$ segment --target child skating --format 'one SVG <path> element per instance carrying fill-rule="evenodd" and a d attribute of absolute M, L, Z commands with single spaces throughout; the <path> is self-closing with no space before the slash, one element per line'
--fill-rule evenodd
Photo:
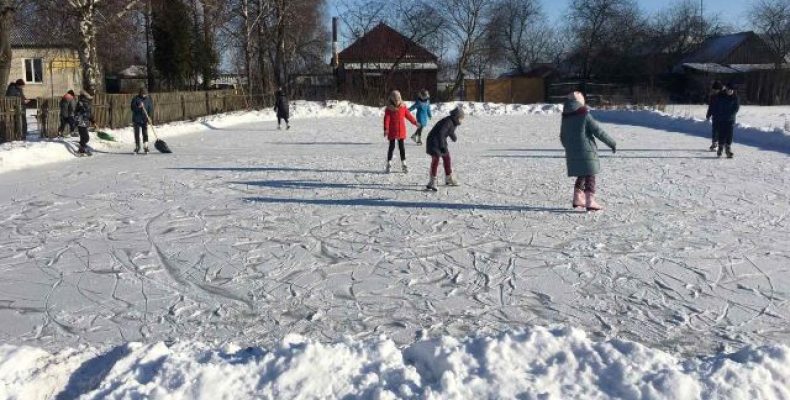
<path fill-rule="evenodd" d="M 277 128 L 279 131 L 281 128 L 281 122 L 284 120 L 286 124 L 286 129 L 289 130 L 290 129 L 289 116 L 289 103 L 284 91 L 283 88 L 279 88 L 275 95 L 276 98 L 275 103 L 274 110 L 277 116 L 278 123 Z"/>
<path fill-rule="evenodd" d="M 448 138 L 454 142 L 458 141 L 455 132 L 456 128 L 460 125 L 464 117 L 464 112 L 459 106 L 451 111 L 450 116 L 444 118 L 437 123 L 431 130 L 426 140 L 426 153 L 431 156 L 430 172 L 430 180 L 426 187 L 427 190 L 437 191 L 436 183 L 439 163 L 440 158 L 443 162 L 446 179 L 445 183 L 449 186 L 459 186 L 452 172 L 451 159 L 448 146 Z"/>
<path fill-rule="evenodd" d="M 419 127 L 419 125 L 414 117 L 409 111 L 403 102 L 399 91 L 395 90 L 390 93 L 384 117 L 384 135 L 389 141 L 389 145 L 385 173 L 391 173 L 391 164 L 394 152 L 396 141 L 399 148 L 402 169 L 403 173 L 408 173 L 408 169 L 406 162 L 405 146 L 404 141 L 407 136 L 406 125 L 405 120 L 409 120 L 413 125 Z"/>
<path fill-rule="evenodd" d="M 597 211 L 603 208 L 595 201 L 596 185 L 596 175 L 600 170 L 600 163 L 598 157 L 598 150 L 595 138 L 599 139 L 612 149 L 613 154 L 616 150 L 616 143 L 598 124 L 590 114 L 585 104 L 584 96 L 579 92 L 573 92 L 565 103 L 562 119 L 560 139 L 565 150 L 568 176 L 577 178 L 574 186 L 573 209 L 585 209 L 591 211 Z"/>
<path fill-rule="evenodd" d="M 717 95 L 711 111 L 713 122 L 713 129 L 717 132 L 718 138 L 718 145 L 717 156 L 721 157 L 724 151 L 727 157 L 732 159 L 734 155 L 731 150 L 734 131 L 735 120 L 740 107 L 738 97 L 732 84 L 727 84 L 721 92 Z"/>
<path fill-rule="evenodd" d="M 416 117 L 420 125 L 416 132 L 410 137 L 418 144 L 422 144 L 421 136 L 424 128 L 432 117 L 430 102 L 430 96 L 427 90 L 423 89 L 414 103 L 409 109 L 411 111 L 417 110 Z"/>
<path fill-rule="evenodd" d="M 717 80 L 712 85 L 711 95 L 709 97 L 708 107 L 706 115 L 706 120 L 710 120 L 712 116 L 715 105 L 718 95 L 722 92 L 723 86 L 721 82 Z M 712 143 L 709 149 L 711 151 L 716 151 L 718 143 L 718 136 L 716 123 L 712 125 Z"/>
<path fill-rule="evenodd" d="M 93 153 L 87 145 L 90 139 L 88 128 L 95 123 L 92 111 L 92 96 L 86 92 L 80 94 L 77 104 L 75 108 L 74 117 L 79 135 L 79 145 L 78 154 L 82 156 L 86 155 L 89 156 Z"/>

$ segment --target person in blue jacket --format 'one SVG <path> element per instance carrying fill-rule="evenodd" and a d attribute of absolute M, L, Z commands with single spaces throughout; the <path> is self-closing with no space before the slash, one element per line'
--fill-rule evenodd
<path fill-rule="evenodd" d="M 154 108 L 153 103 L 145 87 L 141 87 L 138 94 L 131 102 L 131 107 L 135 140 L 135 153 L 139 154 L 141 150 L 141 132 L 142 134 L 143 149 L 145 153 L 149 153 L 148 140 L 148 131 L 149 119 L 153 119 Z"/>
<path fill-rule="evenodd" d="M 412 111 L 416 110 L 416 118 L 419 124 L 419 127 L 415 133 L 410 137 L 418 144 L 422 144 L 421 137 L 422 131 L 432 117 L 429 92 L 425 89 L 422 89 L 416 100 L 409 110 Z"/>

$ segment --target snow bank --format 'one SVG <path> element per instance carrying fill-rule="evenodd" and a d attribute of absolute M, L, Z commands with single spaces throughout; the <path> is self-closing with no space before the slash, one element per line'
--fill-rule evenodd
<path fill-rule="evenodd" d="M 644 127 L 682 133 L 695 136 L 710 138 L 711 134 L 711 123 L 704 120 L 686 116 L 679 116 L 653 110 L 597 110 L 593 113 L 599 121 L 609 123 Z M 734 137 L 734 142 L 768 150 L 786 153 L 790 153 L 790 133 L 781 128 L 758 128 L 737 122 Z"/>
<path fill-rule="evenodd" d="M 367 342 L 347 341 L 331 344 L 307 341 L 297 336 L 285 337 L 276 349 L 242 348 L 231 344 L 217 347 L 191 342 L 139 344 L 130 343 L 100 354 L 91 349 L 67 350 L 52 354 L 30 347 L 0 346 L 0 398 L 15 399 L 51 397 L 97 399 L 167 398 L 172 399 L 261 398 L 416 398 L 439 399 L 504 398 L 573 399 L 579 398 L 618 399 L 774 399 L 790 397 L 790 348 L 782 346 L 748 347 L 734 354 L 722 354 L 706 359 L 685 360 L 632 342 L 616 340 L 596 342 L 577 329 L 535 327 L 494 337 L 480 337 L 458 340 L 451 337 L 419 341 L 401 350 L 387 338 Z"/>
<path fill-rule="evenodd" d="M 7 143 L 0 146 L 0 173 L 74 159 L 78 140 L 74 138 Z M 165 139 L 189 133 L 221 129 L 232 126 L 265 121 L 276 121 L 276 114 L 271 110 L 226 113 L 204 117 L 196 120 L 173 123 L 159 126 L 158 131 Z M 294 120 L 314 118 L 363 117 L 375 117 L 383 115 L 383 108 L 363 106 L 345 101 L 313 102 L 307 101 L 294 101 L 291 105 L 291 115 Z M 561 112 L 561 107 L 547 104 L 523 105 L 466 102 L 462 103 L 451 102 L 434 104 L 434 115 L 439 118 L 447 114 L 459 103 L 470 116 L 492 116 L 546 114 Z M 110 142 L 99 140 L 93 132 L 90 144 L 97 151 L 131 151 L 129 145 L 134 143 L 132 128 L 105 130 L 114 136 L 118 142 Z"/>

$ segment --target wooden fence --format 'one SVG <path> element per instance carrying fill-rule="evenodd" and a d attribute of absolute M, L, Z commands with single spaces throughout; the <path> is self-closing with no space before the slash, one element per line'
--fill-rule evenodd
<path fill-rule="evenodd" d="M 527 104 L 544 102 L 546 97 L 544 79 L 540 78 L 512 77 L 514 78 L 508 78 L 475 80 L 465 80 L 464 85 L 464 101 L 470 101 Z"/>
<path fill-rule="evenodd" d="M 191 120 L 210 115 L 273 106 L 273 96 L 265 95 L 249 95 L 233 90 L 207 91 L 154 93 L 150 95 L 154 106 L 154 114 L 152 118 L 155 124 L 159 124 L 180 121 Z M 132 126 L 132 118 L 131 101 L 137 95 L 129 94 L 97 94 L 93 100 L 93 112 L 97 127 L 102 128 L 120 128 Z M 57 137 L 60 118 L 60 112 L 59 107 L 60 97 L 44 98 L 38 100 L 39 107 L 38 111 L 41 136 L 47 138 Z"/>
<path fill-rule="evenodd" d="M 23 127 L 23 118 L 25 118 L 24 110 L 21 105 L 21 100 L 16 97 L 5 97 L 0 99 L 0 143 L 2 143 L 19 140 L 23 140 L 24 136 Z"/>

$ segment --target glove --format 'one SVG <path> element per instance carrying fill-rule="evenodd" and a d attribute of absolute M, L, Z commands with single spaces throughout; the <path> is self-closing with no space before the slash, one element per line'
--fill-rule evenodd
<path fill-rule="evenodd" d="M 611 149 L 613 154 L 616 154 L 616 147 L 614 147 Z"/>

